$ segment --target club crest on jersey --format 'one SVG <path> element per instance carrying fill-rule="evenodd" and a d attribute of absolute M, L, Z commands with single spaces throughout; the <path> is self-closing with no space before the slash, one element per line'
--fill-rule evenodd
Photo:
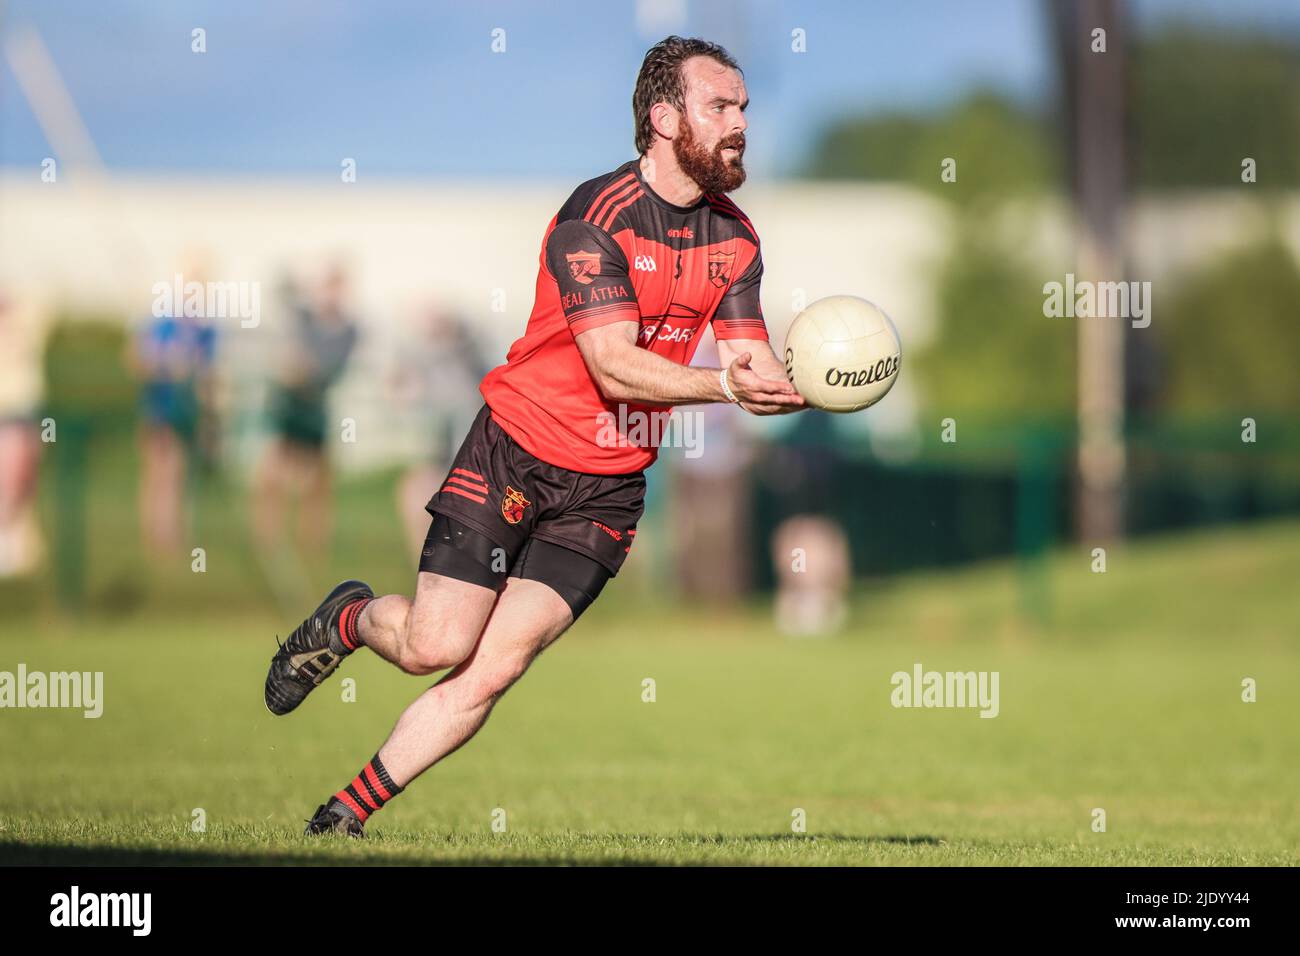
<path fill-rule="evenodd" d="M 506 492 L 501 503 L 501 511 L 504 518 L 509 524 L 518 524 L 524 516 L 524 509 L 530 504 L 521 491 L 515 489 L 507 484 Z"/>
<path fill-rule="evenodd" d="M 583 284 L 589 284 L 593 281 L 592 277 L 600 275 L 600 253 L 581 251 L 574 253 L 565 253 L 569 272 L 572 278 Z"/>
<path fill-rule="evenodd" d="M 730 282 L 732 266 L 736 255 L 735 253 L 714 252 L 709 254 L 708 263 L 708 275 L 710 280 L 715 286 L 720 288 L 726 286 Z"/>

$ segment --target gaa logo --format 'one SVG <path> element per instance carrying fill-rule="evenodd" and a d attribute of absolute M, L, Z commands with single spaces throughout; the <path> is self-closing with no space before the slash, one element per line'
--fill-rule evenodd
<path fill-rule="evenodd" d="M 655 272 L 657 268 L 653 257 L 649 255 L 636 255 L 634 262 L 634 268 L 639 271 Z"/>
<path fill-rule="evenodd" d="M 891 377 L 898 369 L 900 362 L 900 356 L 896 355 L 886 359 L 882 359 L 866 369 L 850 370 L 841 370 L 833 366 L 826 372 L 825 381 L 830 386 L 859 387 Z M 787 350 L 787 369 L 789 369 L 789 350 Z"/>

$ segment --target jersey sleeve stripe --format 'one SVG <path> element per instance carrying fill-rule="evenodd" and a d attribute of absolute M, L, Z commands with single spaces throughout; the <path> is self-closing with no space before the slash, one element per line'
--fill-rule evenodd
<path fill-rule="evenodd" d="M 570 325 L 588 317 L 610 313 L 626 311 L 636 316 L 639 321 L 640 314 L 639 310 L 625 302 L 622 302 L 599 306 L 581 311 L 566 318 Z"/>
<path fill-rule="evenodd" d="M 713 331 L 716 339 L 736 339 L 766 341 L 770 341 L 770 335 L 765 325 L 760 323 L 738 327 L 733 326 L 723 320 L 717 320 Z"/>
<path fill-rule="evenodd" d="M 626 321 L 638 322 L 640 317 L 636 310 L 624 307 L 618 310 L 596 314 L 587 313 L 579 317 L 570 323 L 570 329 L 575 336 L 588 330 L 617 322 Z"/>
<path fill-rule="evenodd" d="M 748 225 L 752 227 L 752 221 L 728 196 L 716 194 L 711 194 L 711 200 L 715 201 L 723 205 L 724 208 L 728 209 L 738 218 L 743 221 Z"/>
<path fill-rule="evenodd" d="M 588 207 L 584 217 L 586 221 L 595 223 L 603 210 L 618 194 L 622 194 L 636 182 L 636 176 L 630 173 L 628 175 L 618 180 L 599 194 Z"/>
<path fill-rule="evenodd" d="M 639 188 L 635 192 L 610 209 L 603 222 L 598 224 L 603 229 L 608 230 L 612 225 L 619 212 L 637 201 L 644 196 L 644 190 Z"/>
<path fill-rule="evenodd" d="M 729 207 L 721 204 L 710 198 L 710 205 L 716 210 L 730 214 L 740 222 L 750 234 L 757 245 L 758 242 L 757 233 L 747 219 L 733 206 Z"/>
<path fill-rule="evenodd" d="M 633 173 L 629 172 L 623 176 L 616 179 L 606 186 L 587 206 L 587 212 L 591 212 L 592 208 L 606 198 L 610 193 L 619 189 L 636 177 Z"/>

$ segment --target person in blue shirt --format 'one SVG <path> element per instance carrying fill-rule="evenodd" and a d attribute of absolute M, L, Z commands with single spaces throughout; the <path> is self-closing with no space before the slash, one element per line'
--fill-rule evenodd
<path fill-rule="evenodd" d="M 199 435 L 201 421 L 210 400 L 216 343 L 215 328 L 202 318 L 168 314 L 149 318 L 133 342 L 132 365 L 141 383 L 138 433 L 141 459 L 139 505 L 142 539 L 154 554 L 175 554 L 184 548 L 184 490 L 189 462 Z"/>

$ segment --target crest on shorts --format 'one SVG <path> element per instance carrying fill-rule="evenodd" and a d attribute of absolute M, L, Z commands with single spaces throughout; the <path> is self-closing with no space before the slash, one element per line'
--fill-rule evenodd
<path fill-rule="evenodd" d="M 580 251 L 575 253 L 565 253 L 569 272 L 572 278 L 583 284 L 591 284 L 594 276 L 600 275 L 600 253 Z"/>
<path fill-rule="evenodd" d="M 715 286 L 720 288 L 726 286 L 730 280 L 732 267 L 736 256 L 736 253 L 712 252 L 708 258 L 708 275 L 710 280 Z"/>
<path fill-rule="evenodd" d="M 515 489 L 507 484 L 506 492 L 501 503 L 501 511 L 504 518 L 509 524 L 518 524 L 524 516 L 524 509 L 530 504 L 521 491 Z"/>

